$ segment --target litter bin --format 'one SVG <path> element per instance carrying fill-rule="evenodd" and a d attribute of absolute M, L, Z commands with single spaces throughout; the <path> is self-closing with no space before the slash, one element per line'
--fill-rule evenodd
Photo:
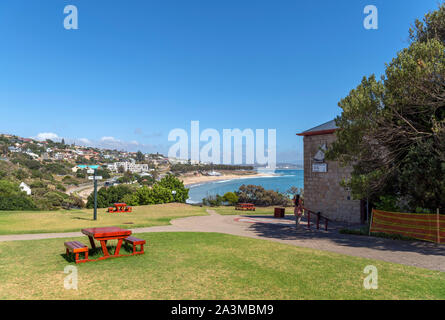
<path fill-rule="evenodd" d="M 275 208 L 274 211 L 274 217 L 277 218 L 284 218 L 285 216 L 285 208 Z"/>

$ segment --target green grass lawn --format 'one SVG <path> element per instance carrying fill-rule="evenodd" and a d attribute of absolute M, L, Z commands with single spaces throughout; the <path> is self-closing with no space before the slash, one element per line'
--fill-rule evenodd
<path fill-rule="evenodd" d="M 225 215 L 268 215 L 273 216 L 274 214 L 274 208 L 276 207 L 256 207 L 256 211 L 245 211 L 235 210 L 235 207 L 231 206 L 222 206 L 218 207 L 206 207 L 207 209 L 211 209 L 216 211 L 218 214 Z M 288 216 L 289 214 L 294 215 L 294 208 L 292 207 L 288 207 L 285 211 L 285 212 Z"/>
<path fill-rule="evenodd" d="M 63 239 L 27 241 L 0 242 L 0 299 L 445 299 L 445 273 L 303 248 L 267 241 L 214 233 L 146 233 L 136 235 L 148 241 L 145 255 L 118 258 L 78 265 L 78 290 L 68 290 L 64 288 L 65 266 L 75 264 L 64 259 Z M 367 290 L 362 286 L 365 275 L 362 270 L 369 264 L 378 267 L 379 289 Z M 87 237 L 76 239 L 87 243 Z"/>
<path fill-rule="evenodd" d="M 95 222 L 93 219 L 93 210 L 75 210 L 53 211 L 34 211 L 30 212 L 14 211 L 0 211 L 0 235 L 13 234 L 34 233 L 59 232 L 80 231 L 80 229 L 88 227 L 109 226 L 117 226 L 129 228 L 157 226 L 162 225 L 168 225 L 172 219 L 191 216 L 207 214 L 204 208 L 184 204 L 173 203 L 167 204 L 133 207 L 133 213 L 107 213 L 105 209 L 98 209 L 98 218 Z"/>

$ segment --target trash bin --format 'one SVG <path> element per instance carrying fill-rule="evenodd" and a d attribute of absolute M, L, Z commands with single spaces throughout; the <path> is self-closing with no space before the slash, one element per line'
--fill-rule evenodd
<path fill-rule="evenodd" d="M 274 211 L 274 217 L 277 218 L 284 218 L 285 216 L 285 208 L 275 208 Z"/>

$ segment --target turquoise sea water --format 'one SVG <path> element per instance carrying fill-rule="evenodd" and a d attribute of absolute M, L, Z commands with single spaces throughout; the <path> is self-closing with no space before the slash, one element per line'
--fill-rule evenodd
<path fill-rule="evenodd" d="M 275 170 L 276 176 L 272 176 L 231 180 L 226 180 L 200 184 L 198 184 L 190 187 L 188 203 L 197 203 L 202 202 L 202 199 L 211 195 L 221 195 L 231 191 L 237 191 L 240 186 L 244 184 L 260 185 L 266 189 L 269 189 L 281 192 L 285 192 L 292 186 L 303 188 L 303 170 Z"/>

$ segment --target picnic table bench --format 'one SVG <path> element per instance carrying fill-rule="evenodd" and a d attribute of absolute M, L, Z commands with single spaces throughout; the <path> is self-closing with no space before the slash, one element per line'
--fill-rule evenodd
<path fill-rule="evenodd" d="M 96 250 L 95 240 L 100 241 L 103 256 L 96 259 L 88 259 L 88 247 L 79 241 L 75 241 L 65 242 L 66 251 L 67 257 L 71 251 L 75 256 L 75 262 L 80 263 L 84 262 L 102 260 L 110 258 L 135 255 L 144 253 L 144 244 L 147 242 L 143 239 L 140 239 L 130 236 L 132 232 L 128 230 L 117 227 L 101 227 L 97 228 L 88 228 L 80 230 L 82 233 L 88 236 L 92 249 Z M 120 254 L 120 251 L 123 241 L 132 245 L 133 247 L 133 254 Z M 113 254 L 109 253 L 106 245 L 108 240 L 117 240 L 118 242 Z M 84 253 L 86 257 L 82 260 L 79 260 L 79 253 Z M 140 250 L 137 250 L 137 245 L 140 245 Z"/>
<path fill-rule="evenodd" d="M 123 240 L 127 243 L 131 244 L 133 247 L 133 255 L 138 254 L 143 254 L 144 252 L 144 245 L 146 242 L 145 240 L 136 238 L 136 237 L 129 236 Z M 140 249 L 139 251 L 135 250 L 137 249 L 136 245 L 140 245 Z"/>
<path fill-rule="evenodd" d="M 124 203 L 116 203 L 115 202 L 114 207 L 109 207 L 108 210 L 109 213 L 128 213 L 132 212 L 132 207 L 126 205 L 128 204 Z"/>
<path fill-rule="evenodd" d="M 254 204 L 250 203 L 241 203 L 236 205 L 235 210 L 250 211 L 255 211 L 255 208 Z"/>
<path fill-rule="evenodd" d="M 66 248 L 66 255 L 68 256 L 71 251 L 75 256 L 75 262 L 78 263 L 84 262 L 88 261 L 88 247 L 82 243 L 78 241 L 68 241 L 70 242 L 65 242 L 64 244 Z M 80 253 L 84 253 L 84 258 L 83 260 L 79 260 L 79 255 Z"/>

